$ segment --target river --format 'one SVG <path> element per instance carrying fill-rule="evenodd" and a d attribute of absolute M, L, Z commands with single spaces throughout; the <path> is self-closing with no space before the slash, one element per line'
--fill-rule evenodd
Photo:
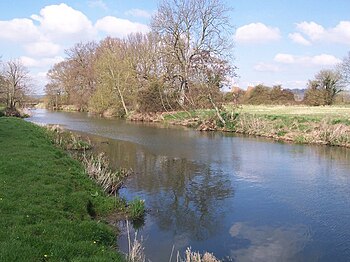
<path fill-rule="evenodd" d="M 85 113 L 52 112 L 44 110 L 34 110 L 28 121 L 46 124 L 59 124 L 68 129 L 89 134 L 98 144 L 98 149 L 106 152 L 113 165 L 133 169 L 135 174 L 129 177 L 119 194 L 130 200 L 139 195 L 145 201 L 148 211 L 144 222 L 139 225 L 138 236 L 142 236 L 147 258 L 154 262 L 161 261 L 168 261 L 173 249 L 175 258 L 178 250 L 182 254 L 187 247 L 200 252 L 209 251 L 219 258 L 225 260 L 229 257 L 235 261 L 350 261 L 350 149 L 322 146 L 309 146 L 281 143 L 258 138 L 239 136 L 227 133 L 201 132 L 180 127 L 167 127 L 159 125 L 140 123 L 132 123 L 120 120 L 106 119 L 90 116 Z M 127 250 L 127 242 L 125 228 L 121 225 L 122 233 L 118 243 L 121 250 Z"/>

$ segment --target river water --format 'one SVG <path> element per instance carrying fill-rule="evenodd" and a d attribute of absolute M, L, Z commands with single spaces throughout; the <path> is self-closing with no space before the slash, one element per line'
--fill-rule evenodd
<path fill-rule="evenodd" d="M 147 258 L 154 262 L 161 261 L 168 261 L 173 249 L 175 258 L 178 250 L 182 254 L 187 247 L 200 252 L 209 251 L 221 259 L 239 261 L 350 261 L 350 149 L 334 147 L 294 145 L 225 133 L 209 133 L 176 127 L 157 126 L 152 124 L 136 123 L 93 117 L 83 113 L 52 112 L 44 110 L 35 110 L 29 121 L 47 124 L 59 124 L 68 129 L 89 134 L 98 145 L 98 149 L 107 153 L 113 165 L 133 169 L 135 174 L 126 181 L 125 187 L 120 190 L 120 194 L 129 200 L 139 195 L 145 201 L 148 211 L 144 221 L 138 227 L 138 237 L 142 236 Z M 122 232 L 118 243 L 121 250 L 127 250 L 127 243 L 125 225 L 121 225 Z"/>

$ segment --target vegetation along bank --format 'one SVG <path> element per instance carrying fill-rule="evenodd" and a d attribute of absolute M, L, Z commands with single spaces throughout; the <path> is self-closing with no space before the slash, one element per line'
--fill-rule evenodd
<path fill-rule="evenodd" d="M 0 207 L 0 261 L 124 261 L 124 257 L 116 251 L 116 230 L 111 227 L 104 221 L 104 217 L 113 212 L 127 212 L 125 202 L 117 198 L 111 197 L 87 175 L 82 164 L 72 158 L 62 149 L 54 145 L 52 135 L 43 128 L 16 118 L 0 117 Z"/>
<path fill-rule="evenodd" d="M 346 106 L 328 106 L 324 107 L 290 106 L 245 105 L 237 107 L 228 105 L 220 113 L 221 121 L 214 110 L 198 110 L 178 112 L 171 112 L 155 114 L 134 114 L 129 116 L 129 120 L 159 122 L 196 128 L 202 131 L 213 131 L 218 130 L 265 137 L 272 138 L 277 140 L 305 144 L 317 144 L 339 146 L 350 147 L 350 107 Z"/>

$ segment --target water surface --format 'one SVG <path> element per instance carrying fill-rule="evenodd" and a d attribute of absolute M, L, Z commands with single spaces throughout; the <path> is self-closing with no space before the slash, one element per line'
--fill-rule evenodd
<path fill-rule="evenodd" d="M 152 261 L 168 261 L 173 247 L 182 253 L 189 245 L 193 250 L 213 252 L 220 260 L 229 257 L 235 261 L 350 261 L 350 151 L 344 148 L 296 145 L 279 143 L 267 140 L 221 133 L 205 133 L 177 127 L 161 127 L 153 125 L 92 117 L 84 113 L 67 113 L 36 110 L 29 121 L 41 123 L 60 124 L 69 129 L 90 134 L 98 145 L 98 149 L 107 152 L 113 165 L 133 169 L 136 173 L 127 180 L 125 188 L 121 189 L 120 194 L 129 199 L 139 196 L 144 199 L 149 210 L 137 236 L 142 235 L 147 257 Z M 122 250 L 127 250 L 127 243 L 124 227 L 118 243 Z"/>

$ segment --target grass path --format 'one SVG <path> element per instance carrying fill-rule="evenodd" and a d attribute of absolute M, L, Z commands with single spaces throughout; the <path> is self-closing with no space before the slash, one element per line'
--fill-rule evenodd
<path fill-rule="evenodd" d="M 98 217 L 109 212 L 113 207 L 113 200 L 105 196 L 98 186 L 93 183 L 84 173 L 82 166 L 63 151 L 53 146 L 43 129 L 20 119 L 1 117 L 0 122 L 0 261 L 122 261 L 121 255 L 115 252 L 115 233 L 109 226 L 102 222 L 91 218 L 96 213 Z"/>

